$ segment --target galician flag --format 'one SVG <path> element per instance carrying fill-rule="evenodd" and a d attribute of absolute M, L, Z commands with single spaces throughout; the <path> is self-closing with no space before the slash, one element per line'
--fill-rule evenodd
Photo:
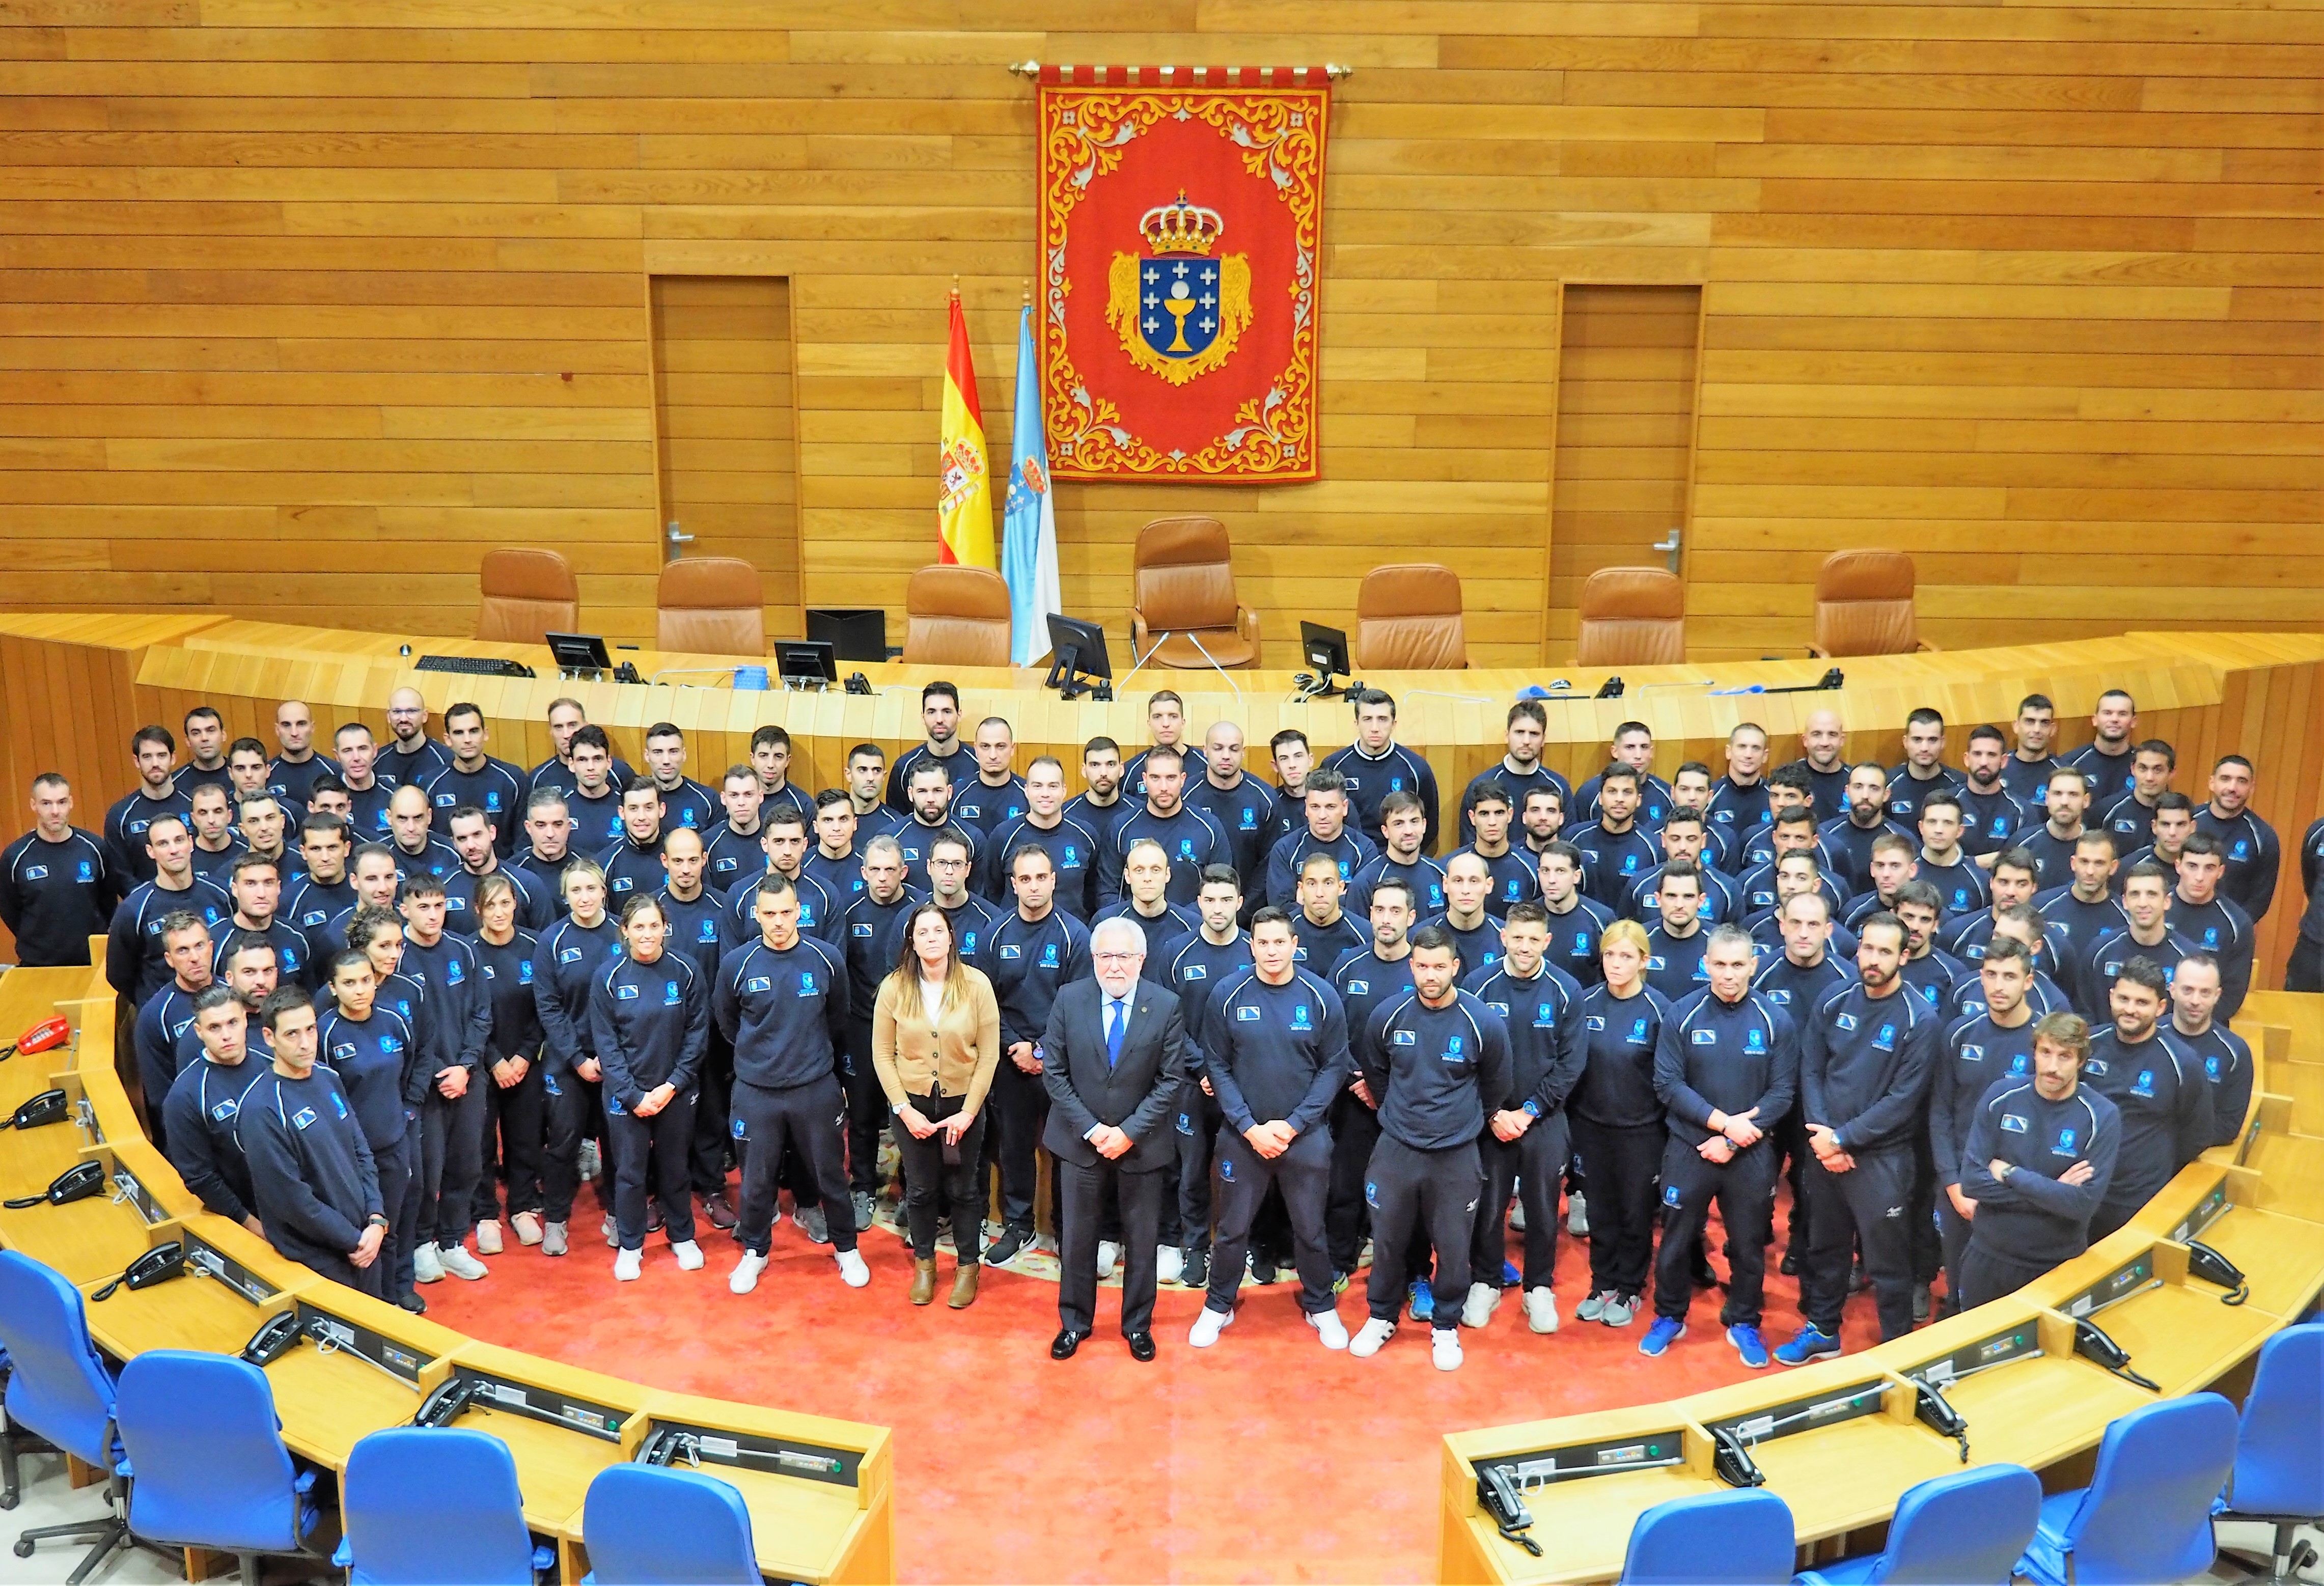
<path fill-rule="evenodd" d="M 1011 467 L 1005 503 L 1002 570 L 1010 592 L 1012 613 L 1012 661 L 1019 666 L 1031 665 L 1050 649 L 1045 618 L 1062 610 L 1053 495 L 1041 403 L 1041 383 L 1036 364 L 1030 305 L 1020 311 L 1020 337 L 1017 366 Z"/>
<path fill-rule="evenodd" d="M 949 343 L 941 413 L 938 507 L 941 561 L 991 568 L 996 567 L 987 448 L 968 337 L 957 288 L 950 297 Z"/>

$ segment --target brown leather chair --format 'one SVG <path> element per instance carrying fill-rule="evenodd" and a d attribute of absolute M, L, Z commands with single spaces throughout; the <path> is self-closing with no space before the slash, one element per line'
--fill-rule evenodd
<path fill-rule="evenodd" d="M 1004 577 L 994 570 L 977 567 L 938 564 L 918 568 L 908 583 L 906 601 L 908 622 L 902 659 L 906 663 L 946 666 L 1006 667 L 1010 664 L 1012 631 L 1010 594 Z"/>
<path fill-rule="evenodd" d="M 1813 656 L 1828 658 L 1905 653 L 1935 648 L 1919 641 L 1914 601 L 1916 568 L 1909 554 L 1892 550 L 1858 549 L 1835 552 L 1821 564 L 1816 585 Z"/>
<path fill-rule="evenodd" d="M 729 558 L 686 558 L 665 564 L 659 577 L 657 596 L 658 615 L 656 649 L 666 650 L 763 657 L 767 652 L 760 572 L 750 562 Z"/>
<path fill-rule="evenodd" d="M 1260 630 L 1257 612 L 1237 602 L 1227 531 L 1217 520 L 1206 517 L 1155 519 L 1141 530 L 1135 547 L 1132 636 L 1136 654 L 1142 657 L 1159 638 L 1151 663 L 1171 668 L 1254 669 L 1260 659 Z"/>
<path fill-rule="evenodd" d="M 1580 595 L 1577 666 L 1631 666 L 1677 663 L 1685 659 L 1684 586 L 1677 575 L 1654 567 L 1607 567 L 1591 574 Z"/>
<path fill-rule="evenodd" d="M 1352 663 L 1362 670 L 1460 669 L 1467 668 L 1462 582 L 1450 568 L 1435 564 L 1400 564 L 1379 567 L 1366 576 L 1359 593 Z"/>
<path fill-rule="evenodd" d="M 549 632 L 572 632 L 578 627 L 578 592 L 575 576 L 567 560 L 558 552 L 536 548 L 509 547 L 486 552 L 480 567 L 481 598 L 475 636 L 479 641 L 540 644 Z"/>

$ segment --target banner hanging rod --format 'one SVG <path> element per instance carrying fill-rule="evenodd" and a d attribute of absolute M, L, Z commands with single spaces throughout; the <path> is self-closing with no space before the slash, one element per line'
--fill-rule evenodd
<path fill-rule="evenodd" d="M 1078 86 L 1167 86 L 1177 83 L 1234 87 L 1304 86 L 1318 77 L 1335 83 L 1353 75 L 1353 66 L 1328 63 L 1320 67 L 1109 67 L 1091 65 L 1053 64 L 1046 67 L 1038 60 L 1010 63 L 1006 69 L 1014 75 L 1054 84 L 1062 82 Z"/>

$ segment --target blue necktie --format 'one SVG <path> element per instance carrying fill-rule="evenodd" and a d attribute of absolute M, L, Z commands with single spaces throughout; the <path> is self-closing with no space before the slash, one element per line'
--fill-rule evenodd
<path fill-rule="evenodd" d="M 1121 1047 L 1126 1019 L 1124 1005 L 1120 1000 L 1109 999 L 1106 1037 L 1107 1056 L 1110 1072 L 1117 1065 Z"/>

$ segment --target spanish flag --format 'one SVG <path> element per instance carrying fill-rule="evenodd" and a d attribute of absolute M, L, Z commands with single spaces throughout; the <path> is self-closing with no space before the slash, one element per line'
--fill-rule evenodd
<path fill-rule="evenodd" d="M 950 296 L 948 350 L 941 415 L 938 512 L 941 562 L 997 568 L 994 527 L 989 493 L 988 454 L 970 347 L 959 293 L 955 286 Z"/>

